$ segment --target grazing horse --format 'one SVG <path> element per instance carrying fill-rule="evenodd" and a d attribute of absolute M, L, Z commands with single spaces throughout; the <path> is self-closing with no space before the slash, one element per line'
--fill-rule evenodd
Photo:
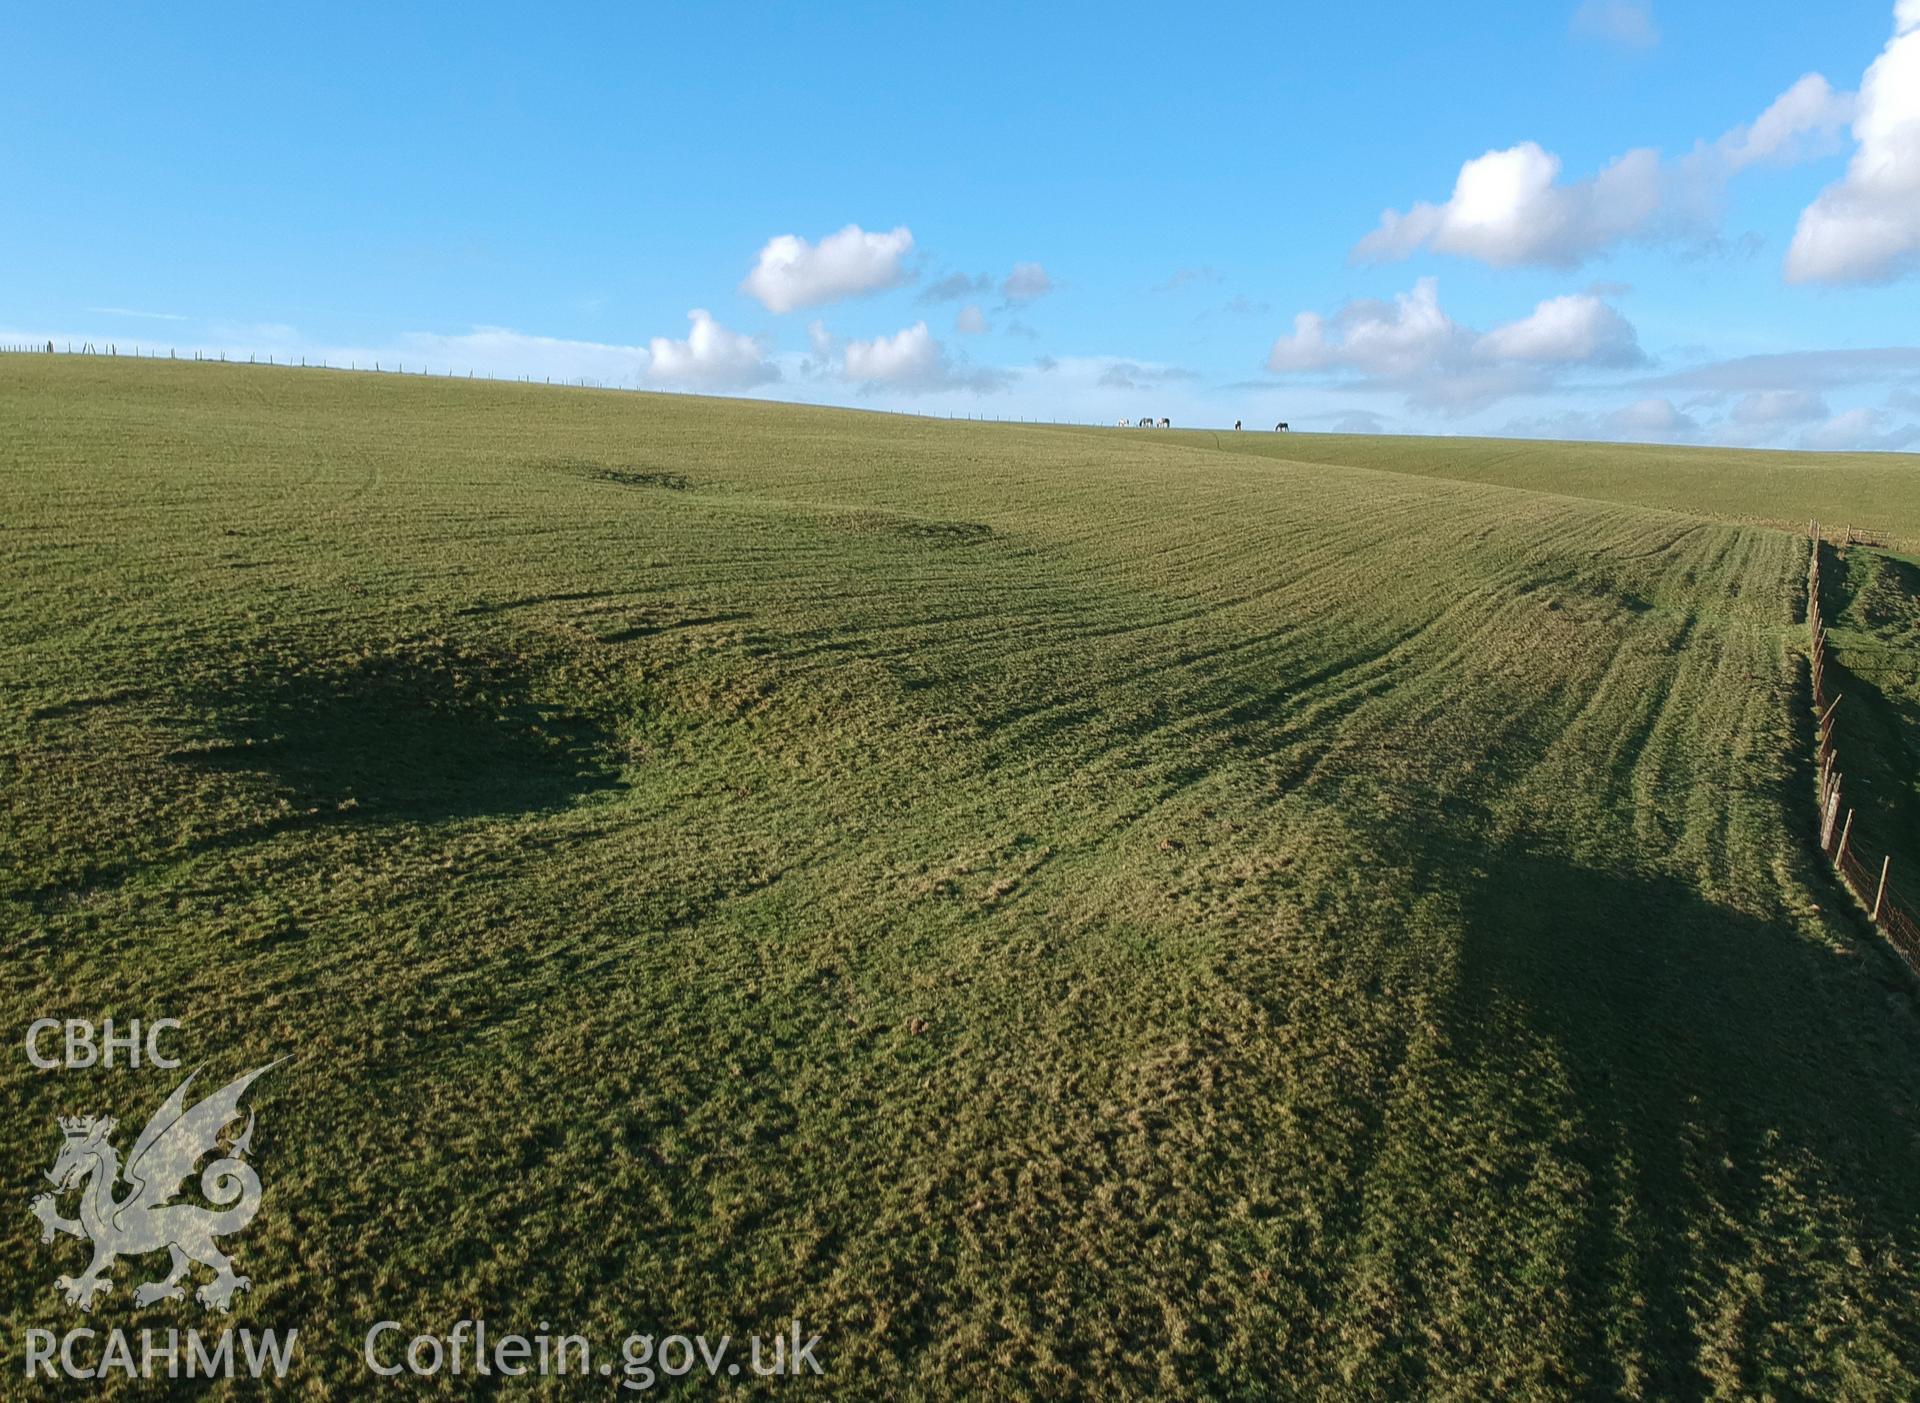
<path fill-rule="evenodd" d="M 1233 427 L 1235 431 L 1240 431 L 1242 427 L 1242 423 L 1237 419 Z"/>
<path fill-rule="evenodd" d="M 1171 426 L 1170 419 L 1164 417 L 1159 420 L 1159 427 L 1164 428 L 1170 428 Z"/>
<path fill-rule="evenodd" d="M 1150 416 L 1141 418 L 1138 422 L 1138 427 L 1145 427 L 1150 428 L 1154 427 L 1154 419 Z"/>
<path fill-rule="evenodd" d="M 1275 432 L 1289 431 L 1289 424 L 1284 421 L 1276 423 Z"/>

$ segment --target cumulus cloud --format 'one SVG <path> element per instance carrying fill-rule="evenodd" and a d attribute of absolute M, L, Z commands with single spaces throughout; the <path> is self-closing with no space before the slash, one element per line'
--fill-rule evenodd
<path fill-rule="evenodd" d="M 869 388 L 930 392 L 966 389 L 981 392 L 1002 388 L 1011 379 L 1004 371 L 976 369 L 955 364 L 942 344 L 932 336 L 924 320 L 891 335 L 882 335 L 869 340 L 848 340 L 841 349 L 841 366 L 844 379 Z"/>
<path fill-rule="evenodd" d="M 1801 77 L 1757 117 L 1673 160 L 1646 146 L 1625 152 L 1592 176 L 1563 181 L 1563 160 L 1532 140 L 1484 153 L 1463 163 L 1449 199 L 1442 203 L 1418 202 L 1405 211 L 1385 210 L 1378 226 L 1353 246 L 1352 261 L 1368 264 L 1403 259 L 1422 248 L 1498 266 L 1574 267 L 1629 239 L 1707 242 L 1730 177 L 1759 163 L 1788 164 L 1830 151 L 1855 108 L 1852 95 L 1835 92 L 1820 74 Z"/>
<path fill-rule="evenodd" d="M 695 389 L 720 391 L 744 389 L 778 380 L 779 372 L 758 340 L 720 326 L 704 308 L 688 312 L 691 328 L 687 339 L 651 338 L 649 378 L 657 383 Z"/>
<path fill-rule="evenodd" d="M 1834 90 L 1823 75 L 1810 73 L 1801 77 L 1751 123 L 1738 126 L 1724 135 L 1716 146 L 1730 170 L 1736 171 L 1761 162 L 1788 164 L 1826 154 L 1835 149 L 1839 132 L 1854 118 L 1857 100 L 1855 95 Z"/>
<path fill-rule="evenodd" d="M 1633 326 L 1616 310 L 1591 292 L 1557 297 L 1541 302 L 1528 317 L 1490 331 L 1476 343 L 1476 353 L 1484 358 L 1547 365 L 1631 366 L 1645 360 Z"/>
<path fill-rule="evenodd" d="M 1052 291 L 1053 284 L 1045 268 L 1038 262 L 1017 262 L 1008 276 L 1001 284 L 1000 291 L 1006 302 L 1011 305 L 1021 305 L 1032 301 Z"/>
<path fill-rule="evenodd" d="M 1510 148 L 1488 152 L 1463 164 L 1451 196 L 1444 204 L 1418 203 L 1404 213 L 1386 210 L 1379 226 L 1353 248 L 1356 261 L 1376 262 L 1405 258 L 1421 246 L 1502 267 L 1532 264 L 1567 267 L 1576 265 L 1603 248 L 1643 229 L 1659 208 L 1661 180 L 1659 154 L 1646 148 L 1628 152 L 1590 179 L 1560 184 L 1561 159 L 1530 140 Z"/>
<path fill-rule="evenodd" d="M 1920 0 L 1902 0 L 1896 10 L 1896 33 L 1864 75 L 1851 128 L 1856 147 L 1843 179 L 1827 187 L 1801 215 L 1785 261 L 1785 278 L 1795 283 L 1868 283 L 1889 281 L 1920 266 Z"/>
<path fill-rule="evenodd" d="M 1370 299 L 1350 301 L 1330 320 L 1308 310 L 1295 316 L 1293 333 L 1277 338 L 1268 356 L 1267 369 L 1277 372 L 1312 372 L 1344 367 L 1379 376 L 1415 374 L 1430 369 L 1456 348 L 1465 334 L 1439 306 L 1436 278 L 1421 278 L 1410 292 L 1398 295 L 1392 304 Z"/>
<path fill-rule="evenodd" d="M 1526 317 L 1481 334 L 1456 322 L 1440 306 L 1437 281 L 1429 276 L 1390 303 L 1367 299 L 1349 302 L 1330 318 L 1308 311 L 1296 315 L 1292 332 L 1275 340 L 1266 368 L 1281 375 L 1351 370 L 1369 387 L 1403 391 L 1413 404 L 1459 413 L 1479 408 L 1505 397 L 1548 388 L 1555 374 L 1574 367 L 1620 367 L 1644 361 L 1633 327 L 1614 309 L 1592 293 L 1576 294 L 1544 300 Z"/>
<path fill-rule="evenodd" d="M 899 285 L 907 276 L 902 262 L 913 246 L 912 234 L 904 225 L 885 233 L 863 231 L 858 225 L 851 224 L 813 244 L 795 235 L 781 235 L 767 241 L 740 289 L 776 314 L 825 304 Z"/>
<path fill-rule="evenodd" d="M 1573 31 L 1583 38 L 1600 40 L 1631 48 L 1651 48 L 1658 44 L 1660 34 L 1647 0 L 1582 0 L 1575 11 L 1571 24 Z"/>
<path fill-rule="evenodd" d="M 984 313 L 978 305 L 968 305 L 960 310 L 955 319 L 955 329 L 959 334 L 977 335 L 986 333 L 989 329 Z"/>
<path fill-rule="evenodd" d="M 931 335 L 925 322 L 921 321 L 892 335 L 848 342 L 843 350 L 846 378 L 868 382 L 911 383 L 923 382 L 935 375 L 944 359 L 943 347 Z"/>

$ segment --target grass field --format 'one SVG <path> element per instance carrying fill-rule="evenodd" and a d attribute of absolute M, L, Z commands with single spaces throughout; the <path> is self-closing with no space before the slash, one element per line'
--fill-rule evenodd
<path fill-rule="evenodd" d="M 1373 468 L 1683 511 L 1727 521 L 1804 532 L 1813 518 L 1837 534 L 1849 524 L 1910 557 L 1920 557 L 1920 454 L 1776 452 L 1644 444 L 1544 443 L 1499 439 L 1379 437 L 1322 434 L 1222 433 L 1195 431 L 1179 436 L 1218 449 L 1302 463 Z"/>
<path fill-rule="evenodd" d="M 0 824 L 4 1026 L 43 1016 L 182 1017 L 180 1044 L 210 1079 L 290 1055 L 254 1092 L 266 1209 L 232 1248 L 252 1282 L 235 1322 L 299 1327 L 307 1395 L 364 1391 L 359 1340 L 376 1320 L 624 1334 L 807 1324 L 834 1393 L 860 1397 L 1901 1397 L 1920 1389 L 1920 1028 L 1914 983 L 1834 888 L 1814 849 L 1801 589 L 1805 536 L 1708 519 L 1862 518 L 1919 538 L 1911 460 L 1668 457 L 1668 450 L 1463 446 L 1298 437 L 1227 453 L 1187 436 L 942 423 L 763 404 L 314 371 L 0 358 Z M 75 1323 L 51 1284 L 85 1252 L 40 1246 L 26 1205 L 58 1145 L 55 1115 L 107 1110 L 136 1123 L 174 1084 L 165 1071 L 32 1073 L 16 1055 L 0 1075 L 0 1160 L 18 1196 L 0 1278 L 0 1335 Z M 131 1307 L 137 1263 L 88 1325 L 180 1323 L 177 1310 Z"/>

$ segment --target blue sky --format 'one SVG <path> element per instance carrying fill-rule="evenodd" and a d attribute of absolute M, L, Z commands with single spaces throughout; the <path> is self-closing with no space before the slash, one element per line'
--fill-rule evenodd
<path fill-rule="evenodd" d="M 404 364 L 948 413 L 1108 421 L 1152 413 L 1185 424 L 1662 439 L 1779 446 L 1920 447 L 1920 0 L 1677 5 L 1673 0 L 1548 0 L 1548 4 L 1373 7 L 880 6 L 514 7 L 9 7 L 0 20 L 10 79 L 0 87 L 0 335 Z"/>

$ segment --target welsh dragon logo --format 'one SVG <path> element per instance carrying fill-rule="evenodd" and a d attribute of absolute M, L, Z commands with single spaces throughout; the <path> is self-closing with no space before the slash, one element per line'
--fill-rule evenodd
<path fill-rule="evenodd" d="M 255 1125 L 250 1111 L 244 1132 L 222 1149 L 220 1133 L 239 1117 L 239 1101 L 252 1082 L 278 1062 L 244 1075 L 188 1108 L 187 1095 L 197 1072 L 189 1074 L 150 1119 L 123 1163 L 110 1139 L 118 1123 L 112 1117 L 62 1117 L 59 1122 L 64 1141 L 47 1176 L 56 1191 L 35 1197 L 30 1208 L 42 1225 L 41 1242 L 50 1243 L 59 1232 L 92 1242 L 93 1260 L 78 1278 L 62 1274 L 55 1282 L 68 1304 L 90 1313 L 98 1297 L 114 1290 L 109 1273 L 117 1257 L 170 1252 L 167 1276 L 140 1286 L 133 1295 L 136 1306 L 185 1298 L 183 1282 L 197 1262 L 216 1274 L 196 1291 L 197 1301 L 219 1311 L 228 1311 L 234 1292 L 250 1287 L 214 1239 L 241 1231 L 254 1217 L 262 1200 L 259 1178 L 245 1161 Z M 176 1200 L 202 1157 L 219 1154 L 200 1174 L 199 1188 L 211 1207 Z M 77 1218 L 60 1217 L 56 1200 L 77 1188 L 80 1194 Z M 123 1179 L 127 1192 L 115 1197 Z"/>

